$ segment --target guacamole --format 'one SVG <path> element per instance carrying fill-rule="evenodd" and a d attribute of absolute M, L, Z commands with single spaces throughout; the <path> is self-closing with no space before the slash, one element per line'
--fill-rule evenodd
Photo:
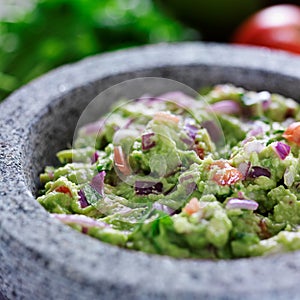
<path fill-rule="evenodd" d="M 55 218 L 71 226 L 82 233 L 111 244 L 149 253 L 185 258 L 225 259 L 275 254 L 300 249 L 300 168 L 299 164 L 300 136 L 300 106 L 292 99 L 265 91 L 255 92 L 228 84 L 214 86 L 196 99 L 176 91 L 158 96 L 146 96 L 130 101 L 119 102 L 108 115 L 80 129 L 72 149 L 60 151 L 57 155 L 61 165 L 57 167 L 48 166 L 40 177 L 43 188 L 37 200 Z"/>

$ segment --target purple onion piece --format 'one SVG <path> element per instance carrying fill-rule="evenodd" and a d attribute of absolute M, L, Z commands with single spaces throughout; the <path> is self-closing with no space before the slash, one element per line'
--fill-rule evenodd
<path fill-rule="evenodd" d="M 262 126 L 256 126 L 256 127 L 251 130 L 250 130 L 248 135 L 251 136 L 256 136 L 264 134 L 264 130 L 263 130 Z"/>
<path fill-rule="evenodd" d="M 244 199 L 245 197 L 244 193 L 241 191 L 240 191 L 236 194 L 238 194 L 238 198 L 240 199 Z"/>
<path fill-rule="evenodd" d="M 189 195 L 193 193 L 196 189 L 197 188 L 197 184 L 195 182 L 191 182 L 186 184 L 185 185 L 186 193 Z"/>
<path fill-rule="evenodd" d="M 151 94 L 145 94 L 140 97 L 136 99 L 135 98 L 135 102 L 140 102 L 144 103 L 147 107 L 151 107 L 153 104 L 162 102 L 165 100 L 158 98 L 160 97 L 149 95 Z"/>
<path fill-rule="evenodd" d="M 221 129 L 214 121 L 210 120 L 200 123 L 207 130 L 209 135 L 210 135 L 211 140 L 215 143 L 218 143 L 221 139 L 223 134 Z"/>
<path fill-rule="evenodd" d="M 194 181 L 194 179 L 193 175 L 190 174 L 185 176 L 179 177 L 179 183 L 183 185 L 185 187 L 187 195 L 188 194 L 190 194 L 196 189 L 197 185 Z"/>
<path fill-rule="evenodd" d="M 282 161 L 283 160 L 289 155 L 290 151 L 290 146 L 286 144 L 281 142 L 277 142 L 275 146 L 273 147 L 276 153 L 279 157 Z"/>
<path fill-rule="evenodd" d="M 153 205 L 153 209 L 159 210 L 164 212 L 171 216 L 172 215 L 175 213 L 175 210 L 166 205 L 161 204 L 158 202 L 154 202 Z"/>
<path fill-rule="evenodd" d="M 50 170 L 52 171 L 47 172 L 48 175 L 50 180 L 53 180 L 54 178 L 54 171 Z"/>
<path fill-rule="evenodd" d="M 103 198 L 104 196 L 104 179 L 106 174 L 105 171 L 101 171 L 101 172 L 97 174 L 97 175 L 93 177 L 90 184 L 92 188 L 94 188 Z"/>
<path fill-rule="evenodd" d="M 98 160 L 99 156 L 99 155 L 96 150 L 92 155 L 91 158 L 91 163 L 93 164 Z"/>
<path fill-rule="evenodd" d="M 66 224 L 77 224 L 87 228 L 92 227 L 97 227 L 101 228 L 108 227 L 110 226 L 108 224 L 101 221 L 98 221 L 92 218 L 88 217 L 84 215 L 68 214 L 58 214 L 52 213 L 51 216 L 57 219 Z"/>
<path fill-rule="evenodd" d="M 272 101 L 271 96 L 271 94 L 267 91 L 263 91 L 258 93 L 259 98 L 262 103 L 262 107 L 265 112 L 270 106 Z"/>
<path fill-rule="evenodd" d="M 181 137 L 180 140 L 190 148 L 196 143 L 193 142 L 195 141 L 190 138 L 186 137 L 185 137 Z"/>
<path fill-rule="evenodd" d="M 79 198 L 80 196 L 79 201 L 81 208 L 85 208 L 85 207 L 89 206 L 89 204 L 86 198 L 85 194 L 83 190 L 79 190 L 78 192 Z"/>
<path fill-rule="evenodd" d="M 123 126 L 124 129 L 128 129 L 132 123 L 133 123 L 135 119 L 134 118 L 130 118 L 127 123 Z"/>
<path fill-rule="evenodd" d="M 267 101 L 263 101 L 262 104 L 263 111 L 266 111 L 270 106 L 272 102 L 271 99 Z"/>
<path fill-rule="evenodd" d="M 199 130 L 199 127 L 193 124 L 191 124 L 189 120 L 186 120 L 185 125 L 184 123 L 184 128 L 188 135 L 188 136 L 194 140 L 195 139 L 197 134 Z"/>
<path fill-rule="evenodd" d="M 173 102 L 174 102 L 179 105 L 184 107 L 188 106 L 189 107 L 195 103 L 195 99 L 191 97 L 180 91 L 171 91 L 173 92 L 168 92 L 160 95 L 160 96 L 157 97 L 166 101 Z"/>
<path fill-rule="evenodd" d="M 151 98 L 153 97 L 149 94 L 144 94 L 140 97 L 135 99 L 134 102 L 146 101 L 145 100 L 147 101 L 150 97 Z"/>
<path fill-rule="evenodd" d="M 238 170 L 243 176 L 245 178 L 249 175 L 250 167 L 251 167 L 251 163 L 249 162 L 243 162 L 239 164 L 237 168 Z"/>
<path fill-rule="evenodd" d="M 210 110 L 211 110 L 216 113 L 227 114 L 240 114 L 241 112 L 241 108 L 240 104 L 235 101 L 231 100 L 223 100 L 210 105 Z"/>
<path fill-rule="evenodd" d="M 146 133 L 142 135 L 142 150 L 145 151 L 150 149 L 156 145 L 156 143 L 153 139 L 153 138 L 155 135 L 156 134 L 152 132 L 150 133 Z"/>
<path fill-rule="evenodd" d="M 82 127 L 82 129 L 86 135 L 98 134 L 102 129 L 104 125 L 104 119 L 101 119 L 97 121 L 92 123 L 87 124 Z"/>
<path fill-rule="evenodd" d="M 184 182 L 192 179 L 193 181 L 194 178 L 192 174 L 190 174 L 183 176 L 179 177 L 179 183 L 183 183 Z"/>
<path fill-rule="evenodd" d="M 251 141 L 253 141 L 253 137 L 251 136 L 246 137 L 242 142 L 243 147 L 244 145 Z"/>
<path fill-rule="evenodd" d="M 256 178 L 262 176 L 264 176 L 270 178 L 271 176 L 271 172 L 266 168 L 265 168 L 258 166 L 253 166 L 250 171 L 248 175 L 249 178 Z"/>
<path fill-rule="evenodd" d="M 242 209 L 251 210 L 255 210 L 257 209 L 259 205 L 256 201 L 252 200 L 241 199 L 237 198 L 231 198 L 233 199 L 229 199 L 229 200 L 226 204 L 226 209 Z"/>
<path fill-rule="evenodd" d="M 134 185 L 135 193 L 138 195 L 142 195 L 157 194 L 162 193 L 163 188 L 163 184 L 161 182 L 143 181 L 136 181 Z"/>

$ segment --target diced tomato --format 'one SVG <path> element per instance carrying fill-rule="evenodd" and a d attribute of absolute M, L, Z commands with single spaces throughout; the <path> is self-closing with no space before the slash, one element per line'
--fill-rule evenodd
<path fill-rule="evenodd" d="M 67 194 L 71 197 L 72 197 L 72 194 L 69 188 L 65 186 L 60 186 L 54 189 L 56 190 L 54 191 L 62 193 Z"/>
<path fill-rule="evenodd" d="M 288 126 L 288 127 L 285 131 L 282 136 L 289 141 L 295 143 L 299 146 L 300 146 L 300 122 L 295 122 Z"/>
<path fill-rule="evenodd" d="M 202 148 L 197 145 L 195 145 L 194 149 L 196 153 L 200 159 L 204 159 L 205 153 L 204 149 Z"/>
<path fill-rule="evenodd" d="M 156 112 L 153 119 L 156 120 L 163 121 L 167 121 L 172 122 L 176 124 L 178 123 L 180 119 L 176 116 L 172 114 L 165 112 L 159 111 L 161 112 Z"/>
<path fill-rule="evenodd" d="M 200 204 L 197 198 L 195 198 L 195 197 L 191 199 L 185 206 L 182 210 L 184 212 L 189 215 L 193 215 L 191 214 L 198 212 L 201 208 Z"/>
<path fill-rule="evenodd" d="M 261 230 L 260 235 L 261 238 L 264 239 L 270 238 L 272 235 L 269 231 L 265 220 L 263 219 L 261 220 L 260 220 L 259 224 L 258 224 Z"/>
<path fill-rule="evenodd" d="M 130 175 L 131 173 L 127 162 L 121 146 L 115 146 L 114 149 L 114 161 L 115 165 L 120 172 L 125 175 Z"/>
<path fill-rule="evenodd" d="M 239 27 L 234 35 L 233 40 L 235 43 L 261 46 L 288 51 L 300 54 L 300 9 L 299 5 L 282 4 L 278 5 L 270 6 L 254 14 L 243 22 Z M 278 2 L 284 2 L 283 0 Z"/>
<path fill-rule="evenodd" d="M 215 162 L 210 165 L 210 169 L 211 169 L 215 166 L 216 167 L 216 171 L 214 175 L 213 176 L 213 180 L 218 184 L 222 186 L 235 184 L 237 182 L 242 179 L 243 179 L 243 174 L 236 168 L 230 165 L 228 162 L 219 160 Z"/>

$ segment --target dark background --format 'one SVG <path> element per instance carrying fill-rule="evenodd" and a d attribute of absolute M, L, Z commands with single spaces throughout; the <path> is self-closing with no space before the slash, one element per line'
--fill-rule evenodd
<path fill-rule="evenodd" d="M 192 40 L 212 41 L 229 43 L 233 33 L 242 22 L 250 15 L 268 6 L 281 3 L 292 3 L 300 5 L 300 1 L 258 0 L 211 0 L 207 1 L 191 0 L 74 0 L 0 0 L 0 101 L 16 89 L 46 72 L 61 65 L 77 61 L 87 56 L 133 46 L 163 42 L 174 42 Z"/>

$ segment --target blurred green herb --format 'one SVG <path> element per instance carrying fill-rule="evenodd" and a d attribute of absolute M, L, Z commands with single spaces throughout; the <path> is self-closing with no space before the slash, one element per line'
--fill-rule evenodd
<path fill-rule="evenodd" d="M 106 51 L 149 43 L 189 40 L 196 38 L 196 32 L 181 25 L 168 17 L 150 0 L 44 0 L 37 2 L 31 10 L 14 20 L 0 20 L 0 100 L 5 98 L 12 91 L 36 77 L 54 68 L 63 64 L 76 61 L 87 56 Z"/>

